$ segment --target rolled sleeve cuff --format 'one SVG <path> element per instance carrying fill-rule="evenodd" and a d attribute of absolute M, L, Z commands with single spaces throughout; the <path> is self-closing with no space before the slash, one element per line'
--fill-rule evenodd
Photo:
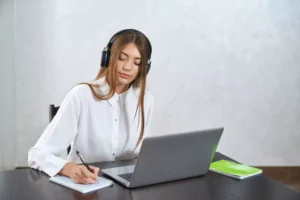
<path fill-rule="evenodd" d="M 50 155 L 46 160 L 42 167 L 42 171 L 43 171 L 51 177 L 55 176 L 64 166 L 68 161 L 59 157 L 58 157 L 54 155 Z"/>

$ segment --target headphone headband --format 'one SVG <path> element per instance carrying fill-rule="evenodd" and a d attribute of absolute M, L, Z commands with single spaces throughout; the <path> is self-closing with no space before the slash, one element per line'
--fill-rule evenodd
<path fill-rule="evenodd" d="M 149 45 L 149 49 L 150 51 L 148 56 L 150 57 L 148 58 L 150 61 L 152 52 L 152 47 L 150 42 L 146 35 L 142 33 L 142 32 L 135 29 L 125 29 L 120 31 L 119 31 L 112 36 L 109 41 L 107 45 L 107 49 L 108 47 L 109 51 L 115 39 L 121 34 L 125 32 L 130 32 L 139 33 L 141 34 L 146 38 Z"/>

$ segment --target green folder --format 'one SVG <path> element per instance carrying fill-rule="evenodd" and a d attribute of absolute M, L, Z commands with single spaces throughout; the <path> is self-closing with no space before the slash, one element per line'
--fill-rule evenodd
<path fill-rule="evenodd" d="M 240 179 L 248 178 L 249 177 L 263 173 L 262 172 L 262 170 L 257 168 L 256 168 L 241 164 L 225 160 L 221 160 L 211 163 L 209 170 L 218 173 L 235 178 Z"/>

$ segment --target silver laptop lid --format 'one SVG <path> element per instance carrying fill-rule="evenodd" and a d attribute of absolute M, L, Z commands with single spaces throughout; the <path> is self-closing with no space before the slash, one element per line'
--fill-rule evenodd
<path fill-rule="evenodd" d="M 135 187 L 170 181 L 202 175 L 206 174 L 208 171 L 211 160 L 212 160 L 220 139 L 224 129 L 222 128 L 216 128 L 218 129 L 213 129 L 176 134 L 145 138 L 143 141 L 139 156 L 130 183 L 130 187 Z"/>

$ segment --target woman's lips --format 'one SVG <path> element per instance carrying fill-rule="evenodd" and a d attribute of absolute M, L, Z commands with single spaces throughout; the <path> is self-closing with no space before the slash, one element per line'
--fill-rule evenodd
<path fill-rule="evenodd" d="M 119 73 L 122 78 L 129 79 L 131 76 L 127 74 L 123 73 Z"/>

